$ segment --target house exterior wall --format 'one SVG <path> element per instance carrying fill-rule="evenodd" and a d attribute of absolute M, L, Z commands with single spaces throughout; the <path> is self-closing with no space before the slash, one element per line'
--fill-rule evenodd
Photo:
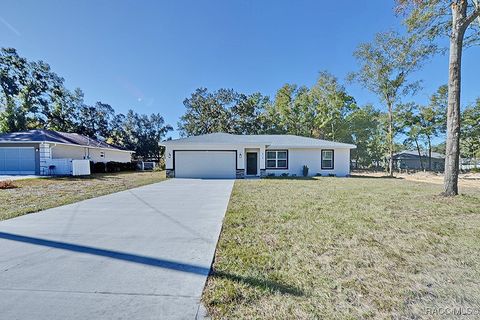
<path fill-rule="evenodd" d="M 51 147 L 52 159 L 62 159 L 66 158 L 80 160 L 85 159 L 86 152 L 84 147 L 76 146 L 64 145 L 60 145 L 56 144 L 58 145 L 52 145 Z"/>
<path fill-rule="evenodd" d="M 52 159 L 60 159 L 65 158 L 77 160 L 81 160 L 86 159 L 90 160 L 94 162 L 107 162 L 111 161 L 120 162 L 126 163 L 131 161 L 131 153 L 122 151 L 109 150 L 105 149 L 90 148 L 81 146 L 61 145 L 56 145 L 52 146 Z"/>
<path fill-rule="evenodd" d="M 309 169 L 308 176 L 314 176 L 318 174 L 325 176 L 332 174 L 339 176 L 348 176 L 350 173 L 350 149 L 334 149 L 334 169 L 321 169 L 321 149 L 304 149 L 288 148 L 288 169 L 283 170 L 281 169 L 266 169 L 266 174 L 269 175 L 275 174 L 277 176 L 286 173 L 290 175 L 303 176 L 303 166 L 306 165 Z"/>
<path fill-rule="evenodd" d="M 101 149 L 94 149 L 88 148 L 89 159 L 94 162 L 108 162 L 110 161 L 126 163 L 132 161 L 132 158 L 131 153 L 122 151 L 109 150 Z M 102 158 L 102 154 L 103 152 L 103 156 Z"/>
<path fill-rule="evenodd" d="M 333 174 L 337 176 L 348 176 L 350 173 L 350 149 L 334 149 L 334 168 L 331 170 L 321 170 L 321 149 L 291 148 L 286 148 L 281 150 L 288 150 L 288 169 L 284 170 L 276 169 L 265 169 L 266 153 L 269 149 L 264 146 L 254 145 L 201 145 L 167 145 L 165 153 L 167 176 L 174 177 L 173 167 L 174 169 L 174 150 L 232 150 L 236 151 L 237 157 L 237 178 L 243 178 L 245 174 L 246 164 L 246 152 L 254 151 L 258 152 L 258 176 L 264 176 L 270 174 L 274 174 L 278 176 L 285 172 L 291 175 L 302 176 L 302 171 L 303 165 L 309 166 L 309 176 L 314 176 L 318 174 L 326 175 Z"/>

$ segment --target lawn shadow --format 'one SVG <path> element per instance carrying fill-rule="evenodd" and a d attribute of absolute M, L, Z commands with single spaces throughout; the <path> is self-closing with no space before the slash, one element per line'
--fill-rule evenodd
<path fill-rule="evenodd" d="M 256 287 L 267 290 L 271 291 L 275 291 L 279 292 L 283 294 L 287 294 L 297 296 L 304 296 L 304 291 L 300 289 L 293 286 L 269 280 L 252 277 L 244 276 L 237 275 L 222 271 L 212 271 L 210 276 L 214 278 L 220 278 L 230 280 L 236 282 L 242 283 L 252 287 Z"/>

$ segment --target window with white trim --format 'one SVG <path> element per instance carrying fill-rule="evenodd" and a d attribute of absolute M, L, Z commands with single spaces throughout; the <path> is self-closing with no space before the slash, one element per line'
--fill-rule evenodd
<path fill-rule="evenodd" d="M 270 151 L 266 151 L 266 169 L 287 169 L 288 167 L 288 151 L 286 150 L 268 150 Z"/>
<path fill-rule="evenodd" d="M 334 167 L 334 151 L 332 150 L 322 150 L 321 153 L 321 169 L 333 169 Z"/>

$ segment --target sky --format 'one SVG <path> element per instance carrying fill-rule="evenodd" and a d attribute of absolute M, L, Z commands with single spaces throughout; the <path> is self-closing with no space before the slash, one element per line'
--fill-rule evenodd
<path fill-rule="evenodd" d="M 394 0 L 349 0 L 337 1 L 315 0 L 145 0 L 141 1 L 127 0 L 3 0 L 0 15 L 0 37 L 2 47 L 15 47 L 20 55 L 30 60 L 45 60 L 56 73 L 65 78 L 66 88 L 81 88 L 85 94 L 85 102 L 91 104 L 100 101 L 112 105 L 118 113 L 131 109 L 140 113 L 160 113 L 168 123 L 176 128 L 179 117 L 186 112 L 182 102 L 198 87 L 205 87 L 212 91 L 222 88 L 231 88 L 244 93 L 260 92 L 273 97 L 277 89 L 286 83 L 310 86 L 314 84 L 319 72 L 325 70 L 338 77 L 359 104 L 372 103 L 378 107 L 383 107 L 375 96 L 359 86 L 344 82 L 347 74 L 358 69 L 358 65 L 352 54 L 359 43 L 371 41 L 376 33 L 401 28 L 401 21 L 393 12 Z M 426 104 L 430 95 L 448 79 L 448 55 L 435 56 L 422 70 L 413 75 L 412 80 L 422 80 L 424 89 L 409 100 Z M 465 50 L 463 60 L 462 105 L 472 103 L 480 94 L 480 62 L 480 47 Z M 175 138 L 179 135 L 176 131 L 169 135 Z"/>

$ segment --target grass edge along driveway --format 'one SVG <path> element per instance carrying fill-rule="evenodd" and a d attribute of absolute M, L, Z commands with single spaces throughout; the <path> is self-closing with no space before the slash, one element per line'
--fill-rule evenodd
<path fill-rule="evenodd" d="M 129 172 L 96 174 L 86 177 L 59 177 L 32 179 L 18 180 L 13 182 L 18 188 L 10 189 L 0 190 L 0 221 L 23 215 L 80 201 L 150 184 L 165 180 L 165 171 L 157 171 L 155 172 Z"/>
<path fill-rule="evenodd" d="M 480 193 L 478 189 L 464 189 L 465 194 L 452 198 L 439 197 L 442 186 L 396 179 L 374 178 L 334 178 L 323 177 L 316 179 L 272 179 L 236 181 L 218 245 L 212 274 L 209 278 L 202 299 L 210 315 L 215 319 L 251 318 L 292 319 L 435 318 L 435 312 L 441 308 L 458 308 L 480 312 L 480 232 Z"/>

